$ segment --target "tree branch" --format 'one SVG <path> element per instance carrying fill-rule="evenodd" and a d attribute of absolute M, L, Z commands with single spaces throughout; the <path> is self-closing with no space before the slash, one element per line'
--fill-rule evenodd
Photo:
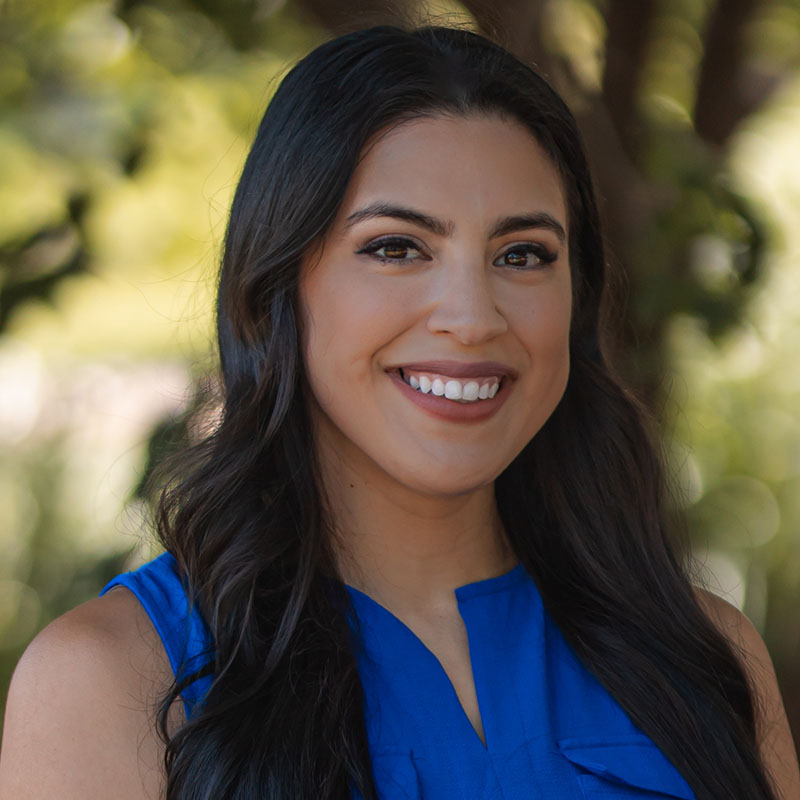
<path fill-rule="evenodd" d="M 481 32 L 499 43 L 512 52 L 525 63 L 535 65 L 539 71 L 546 75 L 550 73 L 550 59 L 547 50 L 543 47 L 541 35 L 543 13 L 545 4 L 544 0 L 509 0 L 500 4 L 493 0 L 461 0 L 461 4 L 475 19 Z"/>
<path fill-rule="evenodd" d="M 636 105 L 642 71 L 646 60 L 652 23 L 656 10 L 656 0 L 642 0 L 632 3 L 627 0 L 610 0 L 605 16 L 607 32 L 602 90 L 603 100 L 609 116 L 626 150 L 632 154 L 638 131 L 638 117 Z"/>
<path fill-rule="evenodd" d="M 759 97 L 746 98 L 743 92 L 745 78 L 742 63 L 744 59 L 744 34 L 746 26 L 759 5 L 759 0 L 718 0 L 710 16 L 704 35 L 704 53 L 700 68 L 694 112 L 695 128 L 699 136 L 710 143 L 720 146 L 724 143 L 738 123 L 766 99 L 767 92 L 761 92 Z"/>
<path fill-rule="evenodd" d="M 413 19 L 414 8 L 415 4 L 400 0 L 296 0 L 296 4 L 316 22 L 333 34 L 339 34 L 359 28 L 377 24 L 406 23 Z"/>

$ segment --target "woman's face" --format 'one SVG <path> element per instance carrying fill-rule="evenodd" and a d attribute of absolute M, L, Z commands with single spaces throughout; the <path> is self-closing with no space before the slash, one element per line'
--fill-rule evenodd
<path fill-rule="evenodd" d="M 372 482 L 389 480 L 425 494 L 462 494 L 491 483 L 541 428 L 561 398 L 568 378 L 571 295 L 566 204 L 558 172 L 530 133 L 521 124 L 492 116 L 426 118 L 394 127 L 365 148 L 339 212 L 320 248 L 306 258 L 301 271 L 300 299 L 304 330 L 304 358 L 312 395 L 311 410 L 324 463 Z"/>

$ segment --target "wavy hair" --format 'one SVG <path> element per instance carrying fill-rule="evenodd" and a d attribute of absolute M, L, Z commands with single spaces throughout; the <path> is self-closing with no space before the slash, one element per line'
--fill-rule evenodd
<path fill-rule="evenodd" d="M 699 608 L 679 553 L 667 535 L 667 508 L 659 458 L 645 413 L 611 373 L 604 354 L 602 316 L 606 265 L 591 177 L 575 121 L 563 101 L 539 74 L 487 39 L 469 31 L 432 26 L 409 30 L 381 25 L 341 36 L 318 47 L 287 73 L 264 114 L 232 203 L 219 281 L 217 317 L 223 388 L 222 418 L 213 433 L 185 453 L 183 468 L 160 493 L 157 521 L 161 541 L 176 558 L 214 639 L 213 682 L 204 705 L 175 731 L 167 725 L 167 710 L 185 684 L 175 684 L 161 706 L 159 727 L 165 743 L 168 800 L 308 799 L 349 798 L 353 787 L 367 800 L 377 797 L 370 762 L 360 683 L 347 616 L 350 603 L 332 554 L 332 525 L 325 512 L 307 403 L 297 299 L 300 262 L 333 221 L 365 143 L 385 128 L 411 119 L 442 115 L 497 114 L 524 124 L 557 167 L 567 197 L 574 296 L 570 338 L 571 372 L 563 399 L 545 425 L 495 482 L 499 511 L 514 550 L 537 584 L 547 609 L 580 659 L 684 776 L 699 800 L 776 800 L 757 754 L 754 699 L 736 653 Z"/>

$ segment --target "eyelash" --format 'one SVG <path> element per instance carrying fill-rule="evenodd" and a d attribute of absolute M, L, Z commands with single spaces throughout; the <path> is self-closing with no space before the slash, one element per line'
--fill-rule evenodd
<path fill-rule="evenodd" d="M 528 242 L 526 243 L 513 244 L 503 252 L 499 258 L 507 257 L 510 253 L 520 251 L 535 256 L 538 260 L 538 264 L 533 266 L 521 267 L 517 267 L 507 264 L 500 265 L 509 269 L 522 271 L 545 267 L 556 261 L 558 257 L 558 253 L 552 251 L 542 245 Z"/>
<path fill-rule="evenodd" d="M 357 254 L 375 255 L 377 251 L 383 248 L 393 246 L 402 249 L 411 249 L 416 250 L 421 253 L 421 249 L 410 239 L 402 237 L 385 237 L 369 243 L 364 247 L 357 251 Z M 415 259 L 405 259 L 393 258 L 385 256 L 374 256 L 382 263 L 408 264 Z M 429 260 L 428 257 L 423 256 L 424 260 Z"/>
<path fill-rule="evenodd" d="M 393 246 L 399 249 L 414 250 L 422 253 L 421 249 L 410 239 L 402 237 L 387 237 L 371 242 L 357 251 L 357 254 L 364 254 L 374 256 L 382 263 L 401 264 L 409 264 L 416 258 L 407 258 L 403 259 L 384 256 L 375 256 L 378 250 L 388 247 Z M 529 243 L 521 243 L 512 245 L 497 258 L 502 258 L 513 252 L 523 252 L 533 255 L 538 259 L 539 263 L 535 266 L 517 267 L 508 264 L 498 265 L 514 270 L 524 271 L 546 266 L 557 260 L 558 254 L 539 244 Z M 422 255 L 423 260 L 431 260 L 426 256 Z"/>

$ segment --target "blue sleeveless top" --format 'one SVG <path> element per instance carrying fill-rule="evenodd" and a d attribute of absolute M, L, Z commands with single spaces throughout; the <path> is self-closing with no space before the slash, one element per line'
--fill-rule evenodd
<path fill-rule="evenodd" d="M 455 589 L 458 606 L 467 631 L 474 681 L 486 742 L 482 742 L 465 713 L 449 679 L 437 658 L 405 624 L 367 595 L 348 586 L 358 623 L 358 668 L 364 690 L 367 735 L 380 800 L 619 800 L 696 799 L 693 791 L 671 763 L 579 661 L 544 608 L 535 583 L 521 564 L 506 574 Z M 176 677 L 186 676 L 212 659 L 213 647 L 208 629 L 195 608 L 190 609 L 174 558 L 166 553 L 132 572 L 117 576 L 102 591 L 124 585 L 140 600 L 161 638 Z M 194 682 L 182 691 L 187 716 L 200 706 L 212 680 L 209 675 Z"/>

